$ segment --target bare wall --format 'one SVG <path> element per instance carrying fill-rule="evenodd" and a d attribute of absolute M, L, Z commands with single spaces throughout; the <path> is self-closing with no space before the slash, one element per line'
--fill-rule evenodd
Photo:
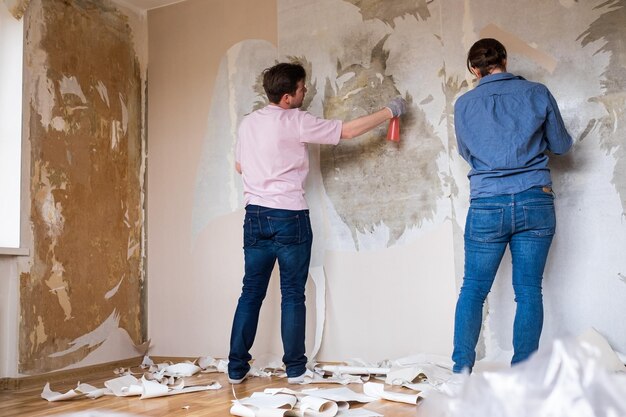
<path fill-rule="evenodd" d="M 246 39 L 261 39 L 277 44 L 277 8 L 275 0 L 250 1 L 246 0 L 189 0 L 148 12 L 149 29 L 148 126 L 148 218 L 147 272 L 149 276 L 148 295 L 148 332 L 153 343 L 153 354 L 174 355 L 198 355 L 212 351 L 211 346 L 228 345 L 221 325 L 216 327 L 215 322 L 229 322 L 241 277 L 241 237 L 239 231 L 240 217 L 236 214 L 212 227 L 212 235 L 221 237 L 198 253 L 194 253 L 194 240 L 191 231 L 195 180 L 208 121 L 215 81 L 221 61 L 230 47 Z M 194 273 L 200 263 L 205 273 Z M 235 287 L 223 285 L 227 281 L 236 282 Z"/>
<path fill-rule="evenodd" d="M 34 374 L 62 368 L 78 363 L 103 345 L 109 336 L 117 332 L 124 334 L 130 343 L 140 343 L 144 338 L 141 321 L 143 304 L 142 241 L 143 219 L 142 194 L 142 80 L 139 62 L 127 17 L 107 1 L 77 0 L 71 1 L 33 0 L 25 14 L 25 136 L 30 145 L 29 224 L 30 259 L 20 265 L 19 373 Z M 109 360 L 123 359 L 114 355 Z"/>

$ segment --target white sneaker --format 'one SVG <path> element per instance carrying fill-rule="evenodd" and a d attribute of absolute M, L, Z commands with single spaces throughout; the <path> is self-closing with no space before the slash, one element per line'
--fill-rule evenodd
<path fill-rule="evenodd" d="M 240 384 L 249 376 L 249 372 L 244 375 L 244 377 L 237 379 L 233 379 L 229 377 L 228 378 L 228 382 L 233 385 Z"/>
<path fill-rule="evenodd" d="M 288 377 L 288 383 L 291 384 L 300 384 L 304 382 L 304 380 L 305 376 L 309 375 L 311 371 L 308 370 L 308 368 L 305 372 L 298 376 L 294 377 Z"/>

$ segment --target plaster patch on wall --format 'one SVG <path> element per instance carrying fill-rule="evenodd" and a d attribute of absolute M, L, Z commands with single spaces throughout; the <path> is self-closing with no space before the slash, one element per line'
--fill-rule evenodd
<path fill-rule="evenodd" d="M 114 150 L 118 150 L 119 143 L 120 139 L 123 134 L 123 131 L 121 127 L 121 122 L 117 120 L 113 120 L 112 122 L 111 120 L 111 149 Z"/>
<path fill-rule="evenodd" d="M 401 136 L 405 139 L 396 144 L 385 140 L 387 128 L 385 124 L 374 130 L 350 141 L 343 141 L 335 147 L 320 147 L 320 166 L 326 192 L 340 217 L 350 228 L 354 242 L 359 245 L 358 233 L 377 233 L 384 248 L 395 243 L 408 227 L 421 225 L 423 221 L 434 218 L 437 200 L 443 195 L 441 182 L 438 176 L 437 159 L 445 150 L 421 108 L 407 96 L 411 110 L 401 118 Z M 353 64 L 344 66 L 338 63 L 337 75 L 344 83 L 334 83 L 327 79 L 324 100 L 324 118 L 350 120 L 379 109 L 381 104 L 400 94 L 391 75 L 386 75 L 386 64 L 389 53 L 383 48 L 387 35 L 372 48 L 370 65 Z M 376 225 L 382 223 L 389 229 L 389 233 L 378 234 Z M 347 74 L 355 74 L 348 78 L 342 77 Z"/>
<path fill-rule="evenodd" d="M 124 279 L 124 276 L 122 276 L 122 277 L 115 287 L 114 287 L 109 291 L 105 294 L 104 298 L 106 299 L 110 299 L 112 297 L 118 292 L 119 288 L 122 283 Z"/>
<path fill-rule="evenodd" d="M 45 332 L 45 327 L 41 316 L 38 316 L 38 324 L 31 333 L 30 339 L 32 344 L 31 349 L 34 350 L 41 344 L 47 341 L 48 338 Z"/>
<path fill-rule="evenodd" d="M 63 95 L 74 95 L 78 97 L 81 101 L 81 103 L 86 104 L 87 100 L 78 81 L 75 76 L 68 77 L 64 75 L 59 82 L 59 92 Z"/>
<path fill-rule="evenodd" d="M 64 279 L 65 269 L 61 263 L 55 259 L 53 254 L 53 257 L 50 277 L 45 281 L 46 285 L 50 288 L 50 292 L 56 295 L 58 299 L 58 302 L 64 312 L 66 321 L 72 318 L 72 308 L 68 292 L 68 282 Z"/>
<path fill-rule="evenodd" d="M 107 88 L 101 80 L 98 80 L 95 87 L 99 94 L 101 99 L 106 103 L 109 108 L 110 106 L 108 94 Z"/>
<path fill-rule="evenodd" d="M 348 1 L 326 0 L 311 2 L 290 0 L 279 8 L 279 24 L 285 34 L 280 37 L 281 56 L 300 55 L 313 64 L 311 79 L 319 84 L 323 93 L 313 98 L 309 111 L 327 118 L 349 120 L 379 109 L 394 95 L 404 95 L 411 103 L 409 112 L 401 121 L 401 140 L 398 145 L 385 141 L 387 123 L 383 124 L 374 131 L 335 146 L 310 146 L 311 168 L 307 182 L 307 199 L 311 210 L 323 213 L 323 220 L 314 232 L 319 238 L 314 252 L 322 254 L 324 250 L 370 250 L 405 244 L 436 225 L 446 217 L 449 206 L 443 199 L 449 192 L 448 182 L 442 180 L 448 169 L 446 158 L 447 136 L 445 123 L 439 122 L 445 105 L 441 91 L 441 77 L 438 73 L 442 66 L 440 6 L 428 7 L 429 19 L 422 20 L 411 17 L 395 19 L 393 27 L 378 19 L 364 19 L 358 8 Z M 317 42 L 305 41 L 313 33 Z M 414 66 L 420 61 L 419 72 Z"/>
<path fill-rule="evenodd" d="M 111 333 L 115 332 L 119 326 L 120 320 L 120 315 L 114 310 L 105 321 L 92 331 L 79 337 L 68 343 L 70 348 L 62 351 L 50 354 L 49 357 L 53 358 L 67 355 L 76 351 L 82 347 L 87 347 L 91 348 L 96 347 L 103 343 Z"/>
<path fill-rule="evenodd" d="M 347 3 L 351 3 L 358 7 L 361 14 L 364 20 L 378 19 L 394 28 L 395 25 L 394 20 L 399 17 L 402 17 L 407 15 L 414 16 L 416 19 L 427 20 L 431 15 L 428 8 L 426 0 L 395 0 L 391 2 L 386 2 L 378 0 L 345 0 Z"/>
<path fill-rule="evenodd" d="M 123 221 L 125 225 L 129 228 L 131 228 L 132 227 L 130 223 L 129 214 L 128 208 L 125 208 L 124 212 L 124 216 Z M 124 207 L 123 204 L 123 200 L 122 203 L 122 207 Z"/>
<path fill-rule="evenodd" d="M 121 109 L 122 117 L 121 123 L 123 136 L 124 135 L 126 135 L 128 130 L 129 113 L 123 96 L 122 93 L 119 93 L 119 97 Z"/>
<path fill-rule="evenodd" d="M 63 210 L 60 202 L 55 201 L 54 191 L 58 189 L 62 190 L 66 188 L 66 181 L 55 187 L 50 180 L 51 174 L 48 170 L 48 164 L 37 161 L 35 167 L 35 179 L 37 177 L 39 189 L 35 198 L 39 205 L 40 215 L 46 225 L 48 235 L 54 245 L 57 239 L 63 232 L 65 220 L 62 213 Z"/>
<path fill-rule="evenodd" d="M 60 132 L 66 132 L 68 128 L 68 126 L 66 122 L 63 118 L 59 116 L 55 116 L 52 120 L 50 124 L 53 129 Z"/>
<path fill-rule="evenodd" d="M 137 256 L 140 248 L 140 243 L 135 241 L 134 241 L 132 236 L 129 236 L 128 246 L 127 255 L 127 259 L 131 259 L 133 257 Z"/>

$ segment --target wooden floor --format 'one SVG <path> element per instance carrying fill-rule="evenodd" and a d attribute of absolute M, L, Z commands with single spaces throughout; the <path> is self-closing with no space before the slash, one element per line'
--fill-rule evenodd
<path fill-rule="evenodd" d="M 0 417 L 21 416 L 59 416 L 79 413 L 85 417 L 92 414 L 101 416 L 105 413 L 115 413 L 145 416 L 184 416 L 188 417 L 205 416 L 228 416 L 231 402 L 234 398 L 226 375 L 220 372 L 191 377 L 193 384 L 206 384 L 210 381 L 219 381 L 222 385 L 222 389 L 215 391 L 208 391 L 158 398 L 141 400 L 137 397 L 120 397 L 106 396 L 93 400 L 85 398 L 59 402 L 48 402 L 40 397 L 44 385 L 28 387 L 13 391 L 0 391 Z M 288 387 L 295 390 L 317 387 L 322 388 L 336 388 L 341 386 L 336 384 L 288 385 L 286 379 L 253 377 L 234 387 L 238 399 L 250 396 L 253 392 L 262 391 L 266 388 Z M 352 407 L 363 407 L 377 412 L 385 416 L 400 417 L 421 415 L 420 406 L 410 405 L 380 400 L 375 402 L 363 405 L 357 404 Z M 117 377 L 109 370 L 95 373 L 79 381 L 99 387 L 103 387 L 105 381 Z M 77 386 L 78 380 L 70 379 L 51 381 L 51 390 L 63 393 Z M 349 388 L 357 392 L 362 392 L 362 384 L 349 384 Z M 399 388 L 401 392 L 414 393 L 406 388 Z M 385 390 L 393 390 L 388 385 Z"/>

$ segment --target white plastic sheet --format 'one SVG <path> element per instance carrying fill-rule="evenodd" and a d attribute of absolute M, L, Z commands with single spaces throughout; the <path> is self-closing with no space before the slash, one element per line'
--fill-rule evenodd
<path fill-rule="evenodd" d="M 612 362 L 602 355 L 607 352 L 589 340 L 565 339 L 567 340 L 555 340 L 549 349 L 537 353 L 527 361 L 504 371 L 480 373 L 456 377 L 453 383 L 441 388 L 447 394 L 435 395 L 429 394 L 424 404 L 429 416 L 438 417 L 481 417 L 488 416 L 511 417 L 626 417 L 626 378 L 623 373 L 615 373 L 605 367 Z"/>

